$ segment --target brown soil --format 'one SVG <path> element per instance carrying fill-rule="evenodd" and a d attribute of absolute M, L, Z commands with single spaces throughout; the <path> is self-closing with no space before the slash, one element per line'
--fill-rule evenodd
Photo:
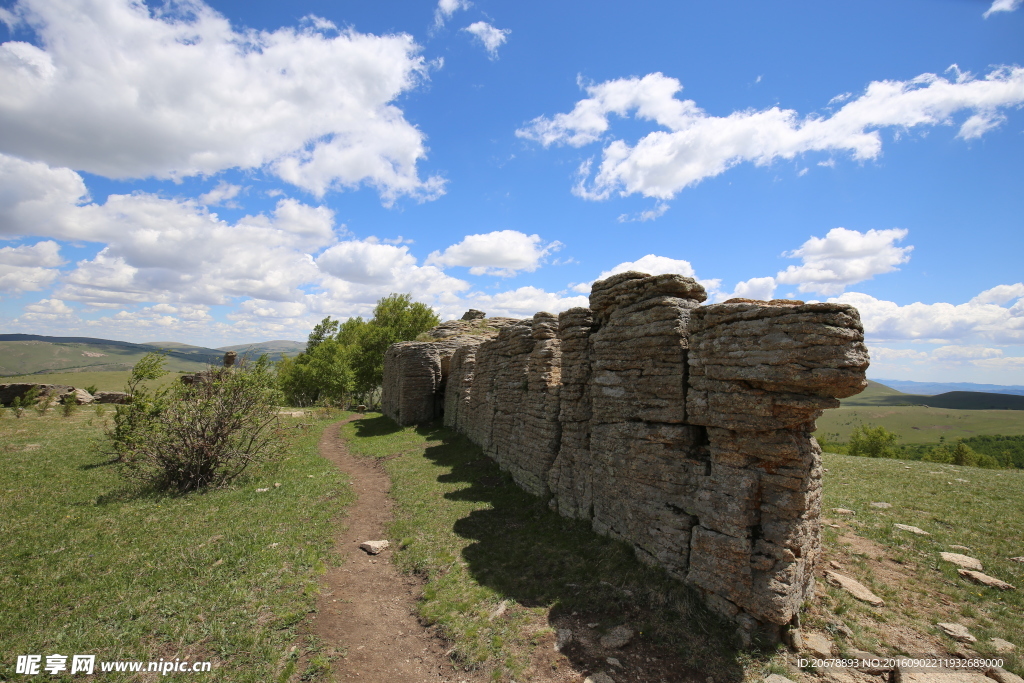
<path fill-rule="evenodd" d="M 340 425 L 332 425 L 325 430 L 319 445 L 321 454 L 349 475 L 356 499 L 347 512 L 347 526 L 335 534 L 335 552 L 340 556 L 341 564 L 328 570 L 310 631 L 339 656 L 334 660 L 333 675 L 337 681 L 357 680 L 372 683 L 474 682 L 487 680 L 481 672 L 455 670 L 446 653 L 445 643 L 419 621 L 415 613 L 415 604 L 420 594 L 421 582 L 415 577 L 404 575 L 393 566 L 390 548 L 372 557 L 358 547 L 363 541 L 386 539 L 384 530 L 392 515 L 389 479 L 378 463 L 351 456 L 340 434 Z"/>

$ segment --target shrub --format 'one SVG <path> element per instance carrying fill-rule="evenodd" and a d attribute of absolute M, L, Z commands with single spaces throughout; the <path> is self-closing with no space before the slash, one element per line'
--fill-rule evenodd
<path fill-rule="evenodd" d="M 63 417 L 71 417 L 77 409 L 77 402 L 75 394 L 69 393 L 64 396 L 61 401 L 62 407 L 62 413 Z"/>
<path fill-rule="evenodd" d="M 94 385 L 85 386 L 84 390 L 90 394 L 93 395 L 97 393 L 98 389 L 97 385 L 92 384 Z"/>
<path fill-rule="evenodd" d="M 117 406 L 113 426 L 108 435 L 124 476 L 151 484 L 157 489 L 184 492 L 230 483 L 251 464 L 271 457 L 279 452 L 281 444 L 277 415 L 275 381 L 265 356 L 254 363 L 243 362 L 236 368 L 209 369 L 189 384 L 178 382 L 153 393 L 142 382 L 164 375 L 162 354 L 148 354 L 135 366 L 127 387 L 130 403 Z"/>
<path fill-rule="evenodd" d="M 851 434 L 848 444 L 849 454 L 855 456 L 880 457 L 891 458 L 896 456 L 895 446 L 898 439 L 898 435 L 887 430 L 883 426 L 873 427 L 861 423 Z"/>

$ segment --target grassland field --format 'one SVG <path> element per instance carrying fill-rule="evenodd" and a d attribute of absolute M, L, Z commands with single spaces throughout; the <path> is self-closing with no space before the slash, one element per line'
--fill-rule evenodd
<path fill-rule="evenodd" d="M 0 681 L 23 679 L 13 673 L 16 655 L 93 654 L 99 661 L 149 661 L 181 659 L 213 662 L 215 681 L 255 683 L 322 680 L 329 667 L 329 652 L 323 644 L 302 636 L 299 628 L 315 605 L 319 576 L 331 558 L 332 534 L 353 494 L 345 476 L 316 452 L 320 431 L 339 414 L 301 418 L 313 428 L 291 429 L 298 419 L 282 418 L 282 429 L 288 445 L 285 456 L 252 469 L 228 488 L 181 496 L 157 493 L 126 484 L 105 451 L 103 435 L 114 406 L 82 406 L 69 418 L 53 410 L 43 417 L 31 409 L 18 419 L 8 410 L 0 420 L 0 592 Z M 158 680 L 135 674 L 106 673 L 104 681 Z M 74 681 L 67 673 L 46 680 Z"/>

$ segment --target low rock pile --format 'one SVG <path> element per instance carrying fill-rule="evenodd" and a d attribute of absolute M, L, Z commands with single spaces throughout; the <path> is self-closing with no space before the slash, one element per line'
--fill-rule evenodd
<path fill-rule="evenodd" d="M 691 277 L 626 272 L 593 284 L 589 308 L 575 308 L 557 315 L 538 313 L 530 320 L 483 319 L 477 314 L 434 328 L 433 341 L 397 343 L 385 355 L 383 411 L 402 425 L 439 418 L 484 448 L 525 490 L 546 497 L 561 515 L 589 520 L 596 531 L 632 544 L 640 560 L 660 566 L 702 592 L 711 608 L 736 620 L 747 633 L 761 629 L 777 636 L 814 590 L 813 570 L 820 552 L 821 451 L 811 434 L 821 411 L 864 389 L 868 357 L 858 312 L 849 305 L 740 300 L 704 306 L 706 291 Z"/>

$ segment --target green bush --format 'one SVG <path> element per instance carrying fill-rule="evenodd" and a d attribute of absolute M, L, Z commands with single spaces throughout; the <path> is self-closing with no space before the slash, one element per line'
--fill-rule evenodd
<path fill-rule="evenodd" d="M 898 440 L 898 435 L 887 430 L 883 426 L 872 427 L 861 423 L 851 434 L 848 444 L 848 451 L 850 455 L 859 456 L 892 458 L 896 456 L 896 444 Z"/>
<path fill-rule="evenodd" d="M 243 362 L 236 368 L 215 368 L 200 374 L 190 385 L 178 381 L 153 393 L 143 382 L 164 375 L 162 354 L 147 354 L 135 367 L 128 383 L 129 404 L 117 405 L 113 428 L 107 434 L 124 476 L 147 483 L 158 489 L 184 492 L 230 483 L 251 464 L 275 456 L 281 449 L 281 435 L 278 427 L 276 382 L 265 355 L 254 363 Z"/>

